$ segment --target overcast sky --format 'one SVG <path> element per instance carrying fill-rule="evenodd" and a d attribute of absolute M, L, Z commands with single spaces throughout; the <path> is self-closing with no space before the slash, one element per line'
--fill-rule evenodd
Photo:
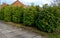
<path fill-rule="evenodd" d="M 32 5 L 30 4 L 33 3 L 36 5 L 38 5 L 42 6 L 42 5 L 47 3 L 50 4 L 51 2 L 51 0 L 18 0 L 20 1 L 24 4 L 28 5 Z M 15 1 L 17 0 L 0 0 L 1 3 L 5 2 L 9 4 L 11 4 Z"/>

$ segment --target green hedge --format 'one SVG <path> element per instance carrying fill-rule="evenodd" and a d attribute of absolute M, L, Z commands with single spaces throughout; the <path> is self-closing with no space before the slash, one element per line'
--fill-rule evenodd
<path fill-rule="evenodd" d="M 24 13 L 23 9 L 24 11 L 23 7 L 16 7 L 12 10 L 14 10 L 12 17 L 12 21 L 18 23 L 22 23 L 23 21 L 23 11 Z"/>
<path fill-rule="evenodd" d="M 34 11 L 33 13 L 34 10 L 30 8 L 28 8 L 27 10 L 26 8 L 24 15 L 23 14 L 24 17 L 23 22 L 24 20 L 24 24 L 28 26 L 32 26 L 34 23 Z"/>
<path fill-rule="evenodd" d="M 59 21 L 57 17 L 56 17 L 51 13 L 45 9 L 45 10 L 40 13 L 38 18 L 36 22 L 37 27 L 41 30 L 47 32 L 51 32 L 56 31 L 56 30 L 59 25 L 58 26 L 59 22 Z"/>
<path fill-rule="evenodd" d="M 0 8 L 0 20 L 3 20 L 4 18 L 4 7 L 2 8 Z"/>
<path fill-rule="evenodd" d="M 13 9 L 9 6 L 8 6 L 4 8 L 4 20 L 7 21 L 11 21 L 11 15 L 12 11 L 10 10 Z"/>
<path fill-rule="evenodd" d="M 34 26 L 36 29 L 38 26 L 38 30 L 39 29 L 46 32 L 51 32 L 56 31 L 57 27 L 59 27 L 60 25 L 60 6 L 55 6 L 53 7 L 46 5 L 44 7 L 36 6 L 32 6 L 34 5 L 30 6 L 26 7 L 28 8 L 18 7 L 10 6 L 6 6 L 0 9 L 0 20 L 4 20 L 10 22 L 10 21 L 18 23 L 21 23 L 28 26 Z"/>

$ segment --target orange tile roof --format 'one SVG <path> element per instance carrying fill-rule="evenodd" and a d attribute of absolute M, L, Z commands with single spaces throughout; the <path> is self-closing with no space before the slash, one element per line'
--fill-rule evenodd
<path fill-rule="evenodd" d="M 26 6 L 18 0 L 16 1 L 11 5 L 16 6 L 20 6 L 18 7 L 22 6 Z"/>
<path fill-rule="evenodd" d="M 25 9 L 27 6 L 23 4 L 23 3 L 18 0 L 11 4 L 12 6 L 16 6 L 21 7 L 22 5 Z M 4 6 L 6 6 L 10 4 L 4 3 L 1 5 L 0 4 L 0 8 Z"/>

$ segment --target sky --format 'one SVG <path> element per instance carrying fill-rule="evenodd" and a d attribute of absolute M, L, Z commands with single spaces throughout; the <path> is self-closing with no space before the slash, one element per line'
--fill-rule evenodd
<path fill-rule="evenodd" d="M 31 5 L 31 3 L 34 3 L 34 5 L 38 5 L 43 6 L 41 5 L 46 4 L 50 5 L 52 0 L 18 0 L 24 4 L 29 5 Z M 11 4 L 17 0 L 0 0 L 0 4 L 2 4 L 4 2 L 5 4 L 5 2 L 9 4 Z"/>

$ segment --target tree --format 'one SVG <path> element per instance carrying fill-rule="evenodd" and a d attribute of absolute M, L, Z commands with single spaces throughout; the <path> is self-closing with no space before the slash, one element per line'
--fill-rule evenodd
<path fill-rule="evenodd" d="M 52 5 L 55 6 L 59 4 L 60 2 L 60 0 L 53 0 Z"/>

